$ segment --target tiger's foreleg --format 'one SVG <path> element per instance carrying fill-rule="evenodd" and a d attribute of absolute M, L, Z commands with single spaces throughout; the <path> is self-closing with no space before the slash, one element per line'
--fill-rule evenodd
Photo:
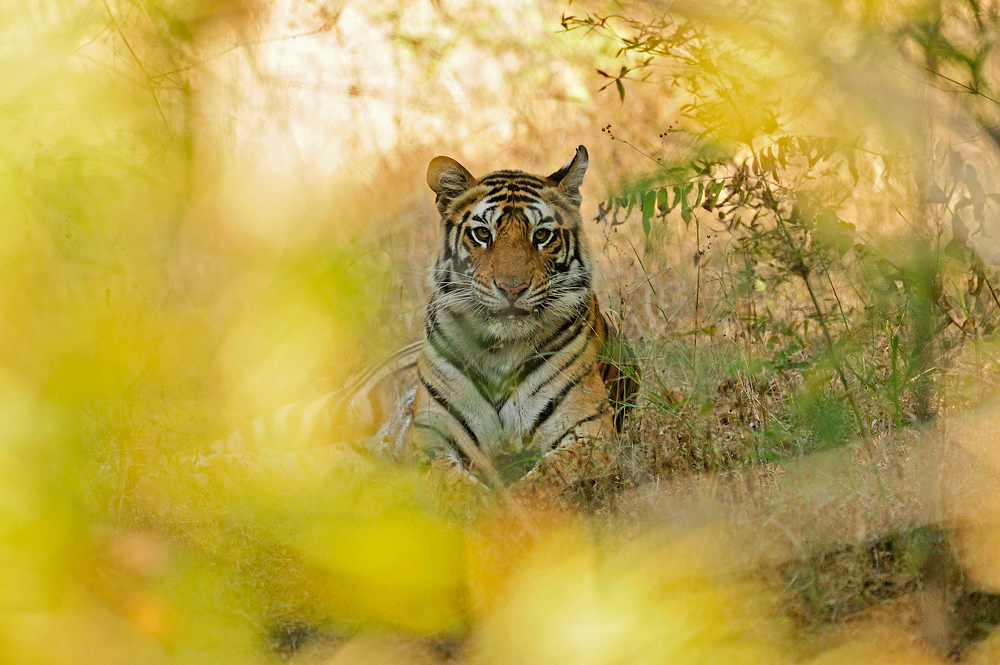
<path fill-rule="evenodd" d="M 591 405 L 596 411 L 593 418 L 584 422 L 569 426 L 552 451 L 542 457 L 533 469 L 511 486 L 510 493 L 514 499 L 529 505 L 543 504 L 566 499 L 572 500 L 575 495 L 590 499 L 588 495 L 593 489 L 613 480 L 619 471 L 613 444 L 615 431 L 610 407 L 605 401 L 596 406 Z"/>
<path fill-rule="evenodd" d="M 463 462 L 454 433 L 442 421 L 423 417 L 414 417 L 406 434 L 407 448 L 415 461 L 426 470 L 426 479 L 439 506 L 449 513 L 460 517 L 473 517 L 490 500 L 491 494 L 489 489 Z"/>
<path fill-rule="evenodd" d="M 572 499 L 576 493 L 587 499 L 593 488 L 609 481 L 617 475 L 618 467 L 605 439 L 599 435 L 584 435 L 562 445 L 544 458 L 527 474 L 510 487 L 511 498 L 528 505 L 545 505 L 554 500 Z"/>

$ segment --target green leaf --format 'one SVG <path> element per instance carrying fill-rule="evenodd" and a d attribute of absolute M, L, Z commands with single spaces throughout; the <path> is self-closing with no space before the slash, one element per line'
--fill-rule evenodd
<path fill-rule="evenodd" d="M 677 207 L 683 197 L 682 188 L 681 184 L 673 187 L 674 197 L 673 203 L 669 206 L 668 212 L 672 210 Z"/>
<path fill-rule="evenodd" d="M 621 100 L 623 103 L 625 96 L 625 90 L 623 85 L 620 79 L 616 79 L 615 82 Z"/>
<path fill-rule="evenodd" d="M 967 259 L 966 254 L 967 251 L 965 246 L 956 239 L 952 238 L 947 244 L 944 249 L 944 254 L 962 263 L 965 263 Z"/>
<path fill-rule="evenodd" d="M 705 203 L 713 208 L 718 205 L 720 196 L 724 186 L 724 181 L 713 181 L 706 189 Z"/>
<path fill-rule="evenodd" d="M 829 248 L 842 257 L 852 248 L 857 234 L 856 227 L 852 224 L 844 222 L 832 214 L 822 214 L 817 216 L 814 233 L 814 239 L 821 245 Z"/>
<path fill-rule="evenodd" d="M 658 210 L 661 216 L 667 214 L 671 208 L 669 204 L 669 194 L 667 188 L 661 188 L 656 191 L 657 204 Z"/>
<path fill-rule="evenodd" d="M 690 183 L 683 185 L 680 191 L 681 215 L 683 221 L 687 224 L 691 221 L 692 213 L 692 207 L 688 200 L 688 194 L 693 190 L 694 185 Z"/>
<path fill-rule="evenodd" d="M 642 226 L 644 234 L 648 237 L 651 230 L 651 225 L 650 221 L 654 213 L 656 198 L 656 191 L 651 190 L 646 192 L 643 196 L 642 201 Z"/>

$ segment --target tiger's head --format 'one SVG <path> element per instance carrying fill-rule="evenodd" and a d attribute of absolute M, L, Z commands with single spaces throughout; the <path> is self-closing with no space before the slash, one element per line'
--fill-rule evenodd
<path fill-rule="evenodd" d="M 477 179 L 457 161 L 447 157 L 435 157 L 428 167 L 427 182 L 434 192 L 441 217 L 441 237 L 437 261 L 433 271 L 434 305 L 477 325 L 484 336 L 497 340 L 528 339 L 576 316 L 590 301 L 592 273 L 586 245 L 582 236 L 579 189 L 589 162 L 586 148 L 579 146 L 573 159 L 546 178 L 518 171 L 500 170 Z"/>

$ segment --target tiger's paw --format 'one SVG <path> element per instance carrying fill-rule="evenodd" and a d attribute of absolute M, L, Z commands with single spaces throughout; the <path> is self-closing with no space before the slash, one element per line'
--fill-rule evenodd
<path fill-rule="evenodd" d="M 510 502 L 514 507 L 533 512 L 561 512 L 574 507 L 573 502 L 567 491 L 572 485 L 571 481 L 552 474 L 541 473 L 537 468 L 510 486 L 507 492 Z"/>
<path fill-rule="evenodd" d="M 475 475 L 446 461 L 435 460 L 431 463 L 426 476 L 438 508 L 447 515 L 460 520 L 469 520 L 477 518 L 492 501 L 492 495 L 488 487 L 481 483 Z"/>
<path fill-rule="evenodd" d="M 599 503 L 611 487 L 617 486 L 619 479 L 618 468 L 605 446 L 594 445 L 594 441 L 578 447 L 561 449 L 544 458 L 527 474 L 511 485 L 508 492 L 511 499 L 525 508 L 543 510 L 573 510 L 590 508 Z"/>

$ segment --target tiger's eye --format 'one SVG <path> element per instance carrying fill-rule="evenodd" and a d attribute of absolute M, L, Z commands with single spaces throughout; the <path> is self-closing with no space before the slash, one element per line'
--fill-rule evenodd
<path fill-rule="evenodd" d="M 484 227 L 477 227 L 473 229 L 473 234 L 476 239 L 483 242 L 487 242 L 491 240 L 491 234 L 488 228 Z"/>
<path fill-rule="evenodd" d="M 535 231 L 533 238 L 534 242 L 539 245 L 546 243 L 550 239 L 552 235 L 552 231 L 546 228 L 542 228 Z"/>

